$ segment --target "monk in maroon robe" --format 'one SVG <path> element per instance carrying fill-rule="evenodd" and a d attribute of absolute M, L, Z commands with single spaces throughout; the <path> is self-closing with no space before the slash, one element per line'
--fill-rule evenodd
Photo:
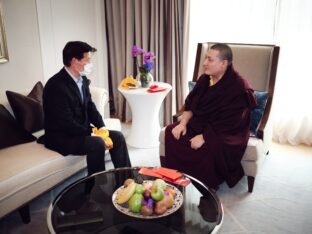
<path fill-rule="evenodd" d="M 190 175 L 202 181 L 207 186 L 215 189 L 225 180 L 229 187 L 233 187 L 243 176 L 244 172 L 241 164 L 241 160 L 246 148 L 249 137 L 250 119 L 251 111 L 256 105 L 253 90 L 247 81 L 240 76 L 234 69 L 232 63 L 232 52 L 229 46 L 225 44 L 214 44 L 207 52 L 204 62 L 205 73 L 198 79 L 194 88 L 187 97 L 185 103 L 185 109 L 183 113 L 181 121 L 170 125 L 166 128 L 165 135 L 165 153 L 166 157 L 165 162 L 167 167 L 173 168 Z"/>

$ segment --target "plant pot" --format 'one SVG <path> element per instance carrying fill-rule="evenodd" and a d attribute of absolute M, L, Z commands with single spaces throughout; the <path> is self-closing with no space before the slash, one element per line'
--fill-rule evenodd
<path fill-rule="evenodd" d="M 137 81 L 138 81 L 140 86 L 143 88 L 149 88 L 153 82 L 153 77 L 151 73 L 138 73 L 137 77 Z"/>

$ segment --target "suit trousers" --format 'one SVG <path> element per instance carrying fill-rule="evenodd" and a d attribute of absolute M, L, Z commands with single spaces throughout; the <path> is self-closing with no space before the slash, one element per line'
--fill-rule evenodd
<path fill-rule="evenodd" d="M 86 154 L 88 173 L 88 175 L 105 170 L 105 144 L 104 140 L 100 137 L 96 136 L 86 136 L 84 142 L 80 147 L 78 146 L 75 154 L 81 155 Z M 122 167 L 131 167 L 128 151 L 124 136 L 120 131 L 116 131 L 110 130 L 109 133 L 111 138 L 113 142 L 113 149 L 109 150 L 111 157 L 112 161 L 115 168 Z"/>

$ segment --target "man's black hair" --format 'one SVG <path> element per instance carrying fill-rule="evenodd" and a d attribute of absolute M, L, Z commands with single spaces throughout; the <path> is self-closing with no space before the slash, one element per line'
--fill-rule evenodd
<path fill-rule="evenodd" d="M 91 52 L 96 52 L 97 50 L 97 49 L 84 42 L 80 41 L 69 41 L 65 46 L 63 50 L 63 64 L 68 67 L 70 65 L 72 58 L 75 58 L 79 60 L 83 58 L 84 54 L 84 53 Z"/>

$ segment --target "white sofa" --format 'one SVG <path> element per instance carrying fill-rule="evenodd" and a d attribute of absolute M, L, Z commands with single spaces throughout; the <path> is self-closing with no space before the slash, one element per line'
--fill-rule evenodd
<path fill-rule="evenodd" d="M 0 150 L 0 219 L 14 210 L 19 210 L 23 220 L 26 223 L 30 221 L 29 208 L 28 203 L 33 199 L 52 188 L 63 181 L 86 167 L 86 163 L 85 156 L 74 156 L 70 155 L 65 157 L 58 153 L 50 150 L 35 141 L 29 143 L 8 147 Z M 90 87 L 93 100 L 103 117 L 104 115 L 104 107 L 108 102 L 108 93 L 104 88 Z M 119 119 L 104 119 L 107 128 L 113 130 L 121 130 L 121 125 Z M 3 94 L 0 98 L 0 102 L 14 115 L 6 98 Z M 37 137 L 44 132 L 36 133 Z"/>

